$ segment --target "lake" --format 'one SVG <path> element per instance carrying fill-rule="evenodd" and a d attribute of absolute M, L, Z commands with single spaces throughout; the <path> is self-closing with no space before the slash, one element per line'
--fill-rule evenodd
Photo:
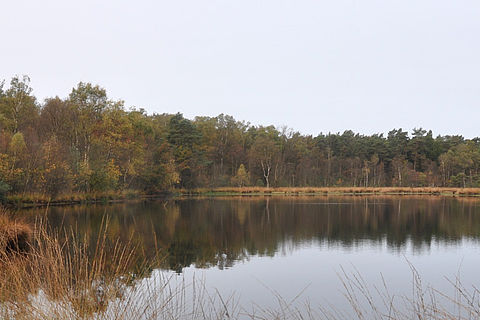
<path fill-rule="evenodd" d="M 67 228 L 94 241 L 104 221 L 108 221 L 108 235 L 111 239 L 132 240 L 148 256 L 154 254 L 159 247 L 166 257 L 151 273 L 151 277 L 159 274 L 166 275 L 175 283 L 200 279 L 208 290 L 218 290 L 222 296 L 234 295 L 246 311 L 258 305 L 276 308 L 276 294 L 289 301 L 300 295 L 294 303 L 329 306 L 344 310 L 350 308 L 341 282 L 343 271 L 348 275 L 359 274 L 368 285 L 381 287 L 384 280 L 389 290 L 396 295 L 412 295 L 412 265 L 418 272 L 425 287 L 431 286 L 448 295 L 456 294 L 452 284 L 458 276 L 465 287 L 480 286 L 478 271 L 480 264 L 480 201 L 469 198 L 405 196 L 401 197 L 385 196 L 328 196 L 321 197 L 251 196 L 247 197 L 201 197 L 154 201 L 30 209 L 20 212 L 30 219 L 39 215 L 45 215 L 53 227 Z"/>

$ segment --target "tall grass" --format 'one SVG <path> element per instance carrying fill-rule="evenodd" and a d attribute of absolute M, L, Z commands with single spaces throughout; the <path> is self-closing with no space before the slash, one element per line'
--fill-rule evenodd
<path fill-rule="evenodd" d="M 83 318 L 102 311 L 108 301 L 122 293 L 123 287 L 135 278 L 136 274 L 128 273 L 134 262 L 134 248 L 117 243 L 107 244 L 105 233 L 97 240 L 92 256 L 87 239 L 77 239 L 73 233 L 63 237 L 49 229 L 43 221 L 39 221 L 32 227 L 33 233 L 26 249 L 17 251 L 5 251 L 1 253 L 0 268 L 3 275 L 0 279 L 0 299 L 3 304 L 3 318 L 11 317 L 17 319 Z M 44 308 L 38 305 L 38 296 L 43 301 L 55 301 L 56 308 Z M 109 226 L 106 221 L 105 227 Z"/>
<path fill-rule="evenodd" d="M 77 237 L 74 232 L 53 230 L 44 221 L 40 220 L 31 226 L 2 212 L 0 216 L 0 237 L 7 243 L 23 241 L 25 245 L 0 246 L 0 319 L 186 319 L 299 319 L 433 319 L 480 319 L 480 292 L 477 288 L 466 289 L 457 278 L 451 282 L 455 292 L 453 297 L 424 286 L 418 272 L 411 265 L 413 277 L 411 296 L 399 296 L 384 282 L 382 288 L 372 287 L 358 272 L 352 273 L 343 272 L 340 276 L 346 300 L 345 306 L 315 306 L 303 301 L 301 292 L 291 300 L 287 300 L 273 290 L 269 293 L 276 302 L 275 307 L 256 305 L 250 311 L 241 307 L 235 295 L 226 297 L 207 288 L 205 279 L 195 279 L 190 283 L 170 278 L 175 276 L 151 268 L 163 257 L 160 253 L 150 261 L 138 257 L 138 249 L 130 243 L 108 242 L 107 235 L 109 224 L 108 220 L 103 221 L 101 234 L 93 242 L 85 237 Z"/>
<path fill-rule="evenodd" d="M 44 220 L 39 220 L 33 225 L 17 222 L 5 212 L 0 212 L 0 238 L 5 239 L 5 243 L 13 243 L 11 247 L 0 246 L 0 319 L 188 319 L 223 319 L 227 316 L 236 318 L 238 314 L 235 301 L 218 295 L 208 295 L 205 286 L 196 282 L 192 291 L 185 282 L 179 286 L 172 286 L 170 279 L 157 272 L 150 273 L 163 257 L 159 250 L 155 258 L 148 260 L 138 255 L 141 250 L 130 242 L 122 244 L 118 241 L 110 242 L 107 237 L 109 225 L 108 220 L 104 220 L 98 238 L 93 242 L 85 236 L 80 238 L 71 230 L 52 230 Z M 25 231 L 28 236 L 23 246 L 19 245 L 21 237 Z"/>

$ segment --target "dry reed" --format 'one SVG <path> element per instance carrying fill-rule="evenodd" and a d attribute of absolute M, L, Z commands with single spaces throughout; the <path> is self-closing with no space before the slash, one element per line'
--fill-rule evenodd
<path fill-rule="evenodd" d="M 280 187 L 276 188 L 254 187 L 222 187 L 220 188 L 212 188 L 182 189 L 177 191 L 183 195 L 211 195 L 219 194 L 224 195 L 228 194 L 239 195 L 273 195 L 277 194 L 292 195 L 375 195 L 381 194 L 386 195 L 439 195 L 462 196 L 480 196 L 480 188 L 455 188 L 433 187 Z"/>
<path fill-rule="evenodd" d="M 21 220 L 17 220 L 10 217 L 4 209 L 0 208 L 0 254 L 3 255 L 7 254 L 11 254 L 15 252 L 23 252 L 28 250 L 28 244 L 31 239 L 33 232 L 33 230 L 29 224 Z"/>

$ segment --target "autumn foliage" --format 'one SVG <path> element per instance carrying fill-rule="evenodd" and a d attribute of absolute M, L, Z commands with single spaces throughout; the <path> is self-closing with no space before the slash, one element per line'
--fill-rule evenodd
<path fill-rule="evenodd" d="M 34 194 L 41 199 L 64 198 L 69 195 L 131 192 L 145 194 L 154 194 L 174 189 L 249 187 L 288 188 L 316 188 L 333 187 L 350 188 L 410 187 L 433 188 L 442 187 L 473 188 L 480 187 L 480 139 L 466 139 L 461 136 L 434 136 L 431 131 L 415 129 L 410 133 L 396 128 L 387 134 L 362 135 L 351 132 L 306 135 L 287 129 L 279 129 L 272 126 L 255 126 L 222 114 L 215 117 L 197 117 L 191 121 L 180 114 L 147 114 L 144 109 L 127 108 L 122 101 L 109 99 L 104 88 L 81 81 L 66 98 L 53 97 L 41 102 L 34 97 L 28 76 L 11 78 L 10 84 L 0 83 L 0 202 L 7 195 L 21 197 Z"/>

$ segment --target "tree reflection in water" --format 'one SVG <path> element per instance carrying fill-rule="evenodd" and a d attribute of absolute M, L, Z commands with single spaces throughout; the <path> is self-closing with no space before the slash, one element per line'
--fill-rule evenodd
<path fill-rule="evenodd" d="M 100 226 L 105 215 L 109 218 L 108 236 L 112 239 L 131 240 L 139 246 L 138 255 L 153 256 L 159 247 L 165 255 L 161 267 L 181 272 L 184 267 L 192 265 L 201 268 L 216 266 L 221 269 L 231 267 L 238 261 L 248 260 L 252 256 L 273 256 L 313 242 L 328 246 L 340 246 L 346 249 L 352 249 L 365 243 L 372 245 L 386 243 L 390 250 L 401 250 L 410 242 L 416 251 L 428 250 L 434 240 L 450 245 L 465 238 L 476 239 L 480 238 L 480 203 L 476 199 L 432 197 L 274 197 L 191 198 L 159 202 L 131 203 L 50 208 L 48 214 L 49 223 L 54 227 L 72 228 L 75 232 L 93 241 L 97 239 Z M 32 211 L 42 215 L 45 209 L 32 209 L 21 213 L 33 219 Z"/>

